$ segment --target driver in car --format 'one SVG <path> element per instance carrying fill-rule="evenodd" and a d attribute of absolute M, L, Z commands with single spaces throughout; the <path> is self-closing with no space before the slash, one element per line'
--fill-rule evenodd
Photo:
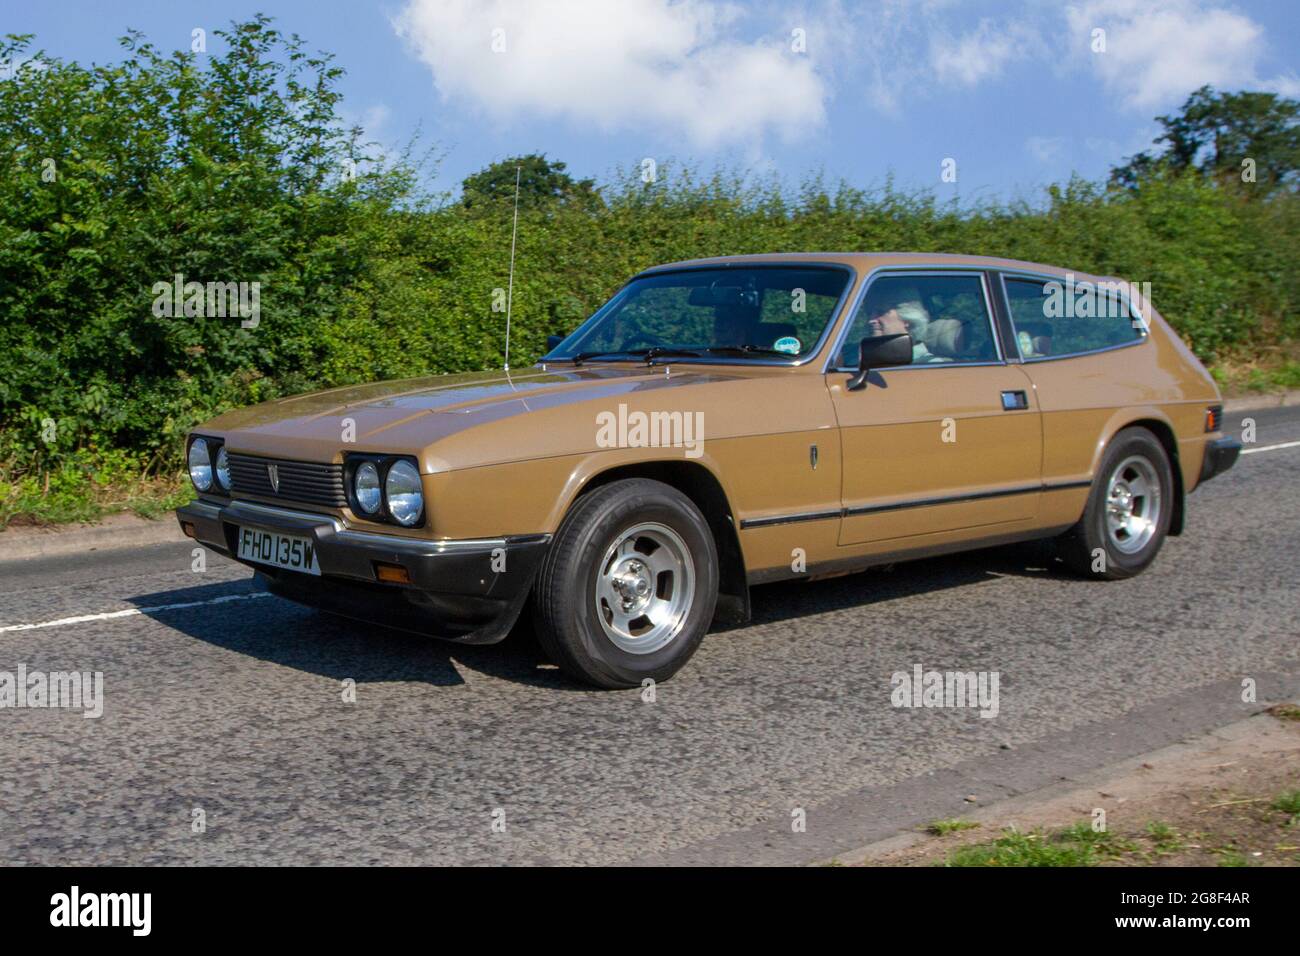
<path fill-rule="evenodd" d="M 931 320 L 918 291 L 914 288 L 886 280 L 878 283 L 869 291 L 863 312 L 868 318 L 867 331 L 871 337 L 907 333 L 911 336 L 913 344 L 913 363 L 927 363 L 936 359 L 924 342 L 926 332 Z"/>

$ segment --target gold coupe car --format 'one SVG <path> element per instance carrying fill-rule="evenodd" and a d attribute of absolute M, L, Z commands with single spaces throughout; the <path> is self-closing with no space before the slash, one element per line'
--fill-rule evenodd
<path fill-rule="evenodd" d="M 667 679 L 691 657 L 713 622 L 745 621 L 754 583 L 840 574 L 879 564 L 1035 538 L 1055 538 L 1062 562 L 1083 575 L 1115 579 L 1137 574 L 1153 561 L 1165 537 L 1182 532 L 1188 492 L 1234 463 L 1241 444 L 1222 435 L 1220 398 L 1213 379 L 1135 285 L 1013 260 L 952 254 L 759 254 L 656 266 L 637 275 L 531 369 L 396 381 L 298 396 L 228 413 L 193 431 L 187 461 L 198 498 L 176 512 L 186 535 L 257 570 L 272 592 L 313 607 L 463 643 L 499 642 L 526 611 L 547 654 L 571 676 L 608 688 Z"/>

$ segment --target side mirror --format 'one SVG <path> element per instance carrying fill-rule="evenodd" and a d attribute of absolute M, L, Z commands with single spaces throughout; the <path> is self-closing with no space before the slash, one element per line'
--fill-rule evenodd
<path fill-rule="evenodd" d="M 860 343 L 859 369 L 849 381 L 847 387 L 850 391 L 864 388 L 871 369 L 907 365 L 912 364 L 913 344 L 909 333 L 896 334 L 863 338 Z"/>
<path fill-rule="evenodd" d="M 552 350 L 564 340 L 565 336 L 557 335 L 548 335 L 546 339 L 547 348 L 548 352 Z"/>

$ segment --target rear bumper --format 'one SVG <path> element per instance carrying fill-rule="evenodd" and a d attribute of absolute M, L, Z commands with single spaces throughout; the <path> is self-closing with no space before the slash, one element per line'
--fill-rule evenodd
<path fill-rule="evenodd" d="M 549 534 L 465 540 L 427 540 L 355 531 L 329 516 L 238 501 L 222 503 L 198 499 L 176 510 L 178 520 L 198 542 L 259 572 L 272 592 L 297 602 L 372 623 L 379 623 L 464 643 L 491 643 L 504 637 L 520 611 L 550 540 Z M 305 536 L 314 542 L 320 577 L 237 558 L 236 541 L 240 527 Z M 376 562 L 406 568 L 411 584 L 381 583 L 376 576 Z"/>
<path fill-rule="evenodd" d="M 1226 437 L 1207 441 L 1205 451 L 1199 482 L 1204 482 L 1229 469 L 1235 464 L 1242 448 L 1242 443 L 1235 438 Z"/>

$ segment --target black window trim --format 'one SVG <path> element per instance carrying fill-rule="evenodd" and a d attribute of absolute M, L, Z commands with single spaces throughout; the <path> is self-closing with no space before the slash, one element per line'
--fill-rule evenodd
<path fill-rule="evenodd" d="M 1063 281 L 1066 276 L 1023 270 L 998 269 L 999 288 L 1006 310 L 1008 323 L 1011 327 L 1012 337 L 1020 362 L 1027 365 L 1061 360 L 1103 353 L 1145 344 L 1151 337 L 1149 328 L 1150 320 L 1145 320 L 1139 330 L 1139 336 L 1131 341 L 1092 349 L 1047 356 L 1027 357 L 1020 356 L 1018 339 L 1014 335 L 1015 330 L 1009 302 L 1010 298 L 1006 288 L 1007 279 L 1028 279 L 1034 281 Z M 1116 295 L 1120 296 L 1131 315 L 1133 311 L 1131 299 L 1117 290 Z M 1093 284 L 1101 280 L 1085 275 L 1083 280 Z"/>
<path fill-rule="evenodd" d="M 909 370 L 942 369 L 998 366 L 1008 364 L 1001 328 L 997 321 L 993 303 L 991 276 L 987 266 L 933 266 L 922 264 L 878 266 L 866 275 L 844 314 L 847 318 L 836 337 L 823 369 L 824 374 L 851 373 L 857 371 L 856 366 L 846 367 L 833 364 L 840 353 L 856 319 L 857 313 L 870 286 L 879 278 L 895 278 L 901 275 L 920 276 L 975 276 L 980 279 L 985 301 L 985 312 L 999 359 L 975 362 L 942 362 L 895 366 L 885 370 L 890 372 Z M 1019 361 L 1018 347 L 1015 361 Z"/>
<path fill-rule="evenodd" d="M 1019 365 L 1023 362 L 1010 314 L 1009 304 L 1001 277 L 995 270 L 989 269 L 986 273 L 986 279 L 991 295 L 991 304 L 996 317 L 996 326 L 998 331 L 1000 352 L 1005 363 Z"/>

